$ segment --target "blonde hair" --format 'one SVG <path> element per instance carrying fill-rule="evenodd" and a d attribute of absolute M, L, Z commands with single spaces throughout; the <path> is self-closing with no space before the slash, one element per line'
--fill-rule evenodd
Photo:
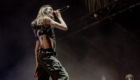
<path fill-rule="evenodd" d="M 50 17 L 51 16 L 47 15 L 46 10 L 49 8 L 47 7 L 51 7 L 51 5 L 43 5 L 40 9 L 36 18 L 36 19 L 31 22 L 31 26 L 35 35 L 36 36 L 37 36 L 36 33 L 36 31 L 32 28 L 38 26 L 45 25 L 45 23 L 43 23 L 43 18 L 46 16 Z"/>

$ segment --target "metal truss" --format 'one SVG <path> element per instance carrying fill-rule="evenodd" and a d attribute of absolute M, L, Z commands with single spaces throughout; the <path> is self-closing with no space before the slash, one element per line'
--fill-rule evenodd
<path fill-rule="evenodd" d="M 124 1 L 118 1 L 114 2 L 111 4 L 101 9 L 94 12 L 83 17 L 69 25 L 69 27 L 73 26 L 73 28 L 71 28 L 71 30 L 62 37 L 58 39 L 60 40 L 65 37 L 68 36 L 72 35 L 84 30 L 85 29 L 97 24 L 100 23 L 100 22 L 110 18 L 110 19 L 118 14 L 123 12 L 134 7 L 138 5 L 140 5 L 140 3 L 132 4 L 130 2 Z"/>

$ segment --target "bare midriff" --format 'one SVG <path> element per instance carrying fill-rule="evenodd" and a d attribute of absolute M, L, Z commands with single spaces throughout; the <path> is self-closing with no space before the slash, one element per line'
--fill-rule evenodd
<path fill-rule="evenodd" d="M 42 35 L 39 36 L 40 46 L 41 48 L 46 49 L 53 48 L 53 39 L 51 37 L 46 34 Z M 36 32 L 38 33 L 41 29 Z"/>

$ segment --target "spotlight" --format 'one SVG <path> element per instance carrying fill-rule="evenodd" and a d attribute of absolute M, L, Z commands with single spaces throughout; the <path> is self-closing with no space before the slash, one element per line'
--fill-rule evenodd
<path fill-rule="evenodd" d="M 95 13 L 94 16 L 95 18 L 99 16 Z"/>
<path fill-rule="evenodd" d="M 134 76 L 131 74 L 127 74 L 125 80 L 134 80 Z"/>

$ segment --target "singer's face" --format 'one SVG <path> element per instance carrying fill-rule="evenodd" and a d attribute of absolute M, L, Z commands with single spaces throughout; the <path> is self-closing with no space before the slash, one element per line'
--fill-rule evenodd
<path fill-rule="evenodd" d="M 47 7 L 46 13 L 48 13 L 46 14 L 52 18 L 54 18 L 53 12 L 53 8 L 51 7 Z"/>

